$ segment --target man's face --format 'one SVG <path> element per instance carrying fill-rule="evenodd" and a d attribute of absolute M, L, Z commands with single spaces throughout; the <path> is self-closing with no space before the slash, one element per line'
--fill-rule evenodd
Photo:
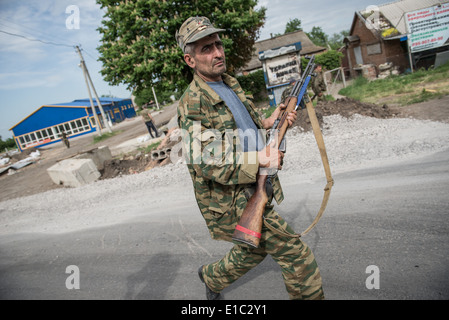
<path fill-rule="evenodd" d="M 218 34 L 214 34 L 203 38 L 195 42 L 194 54 L 185 54 L 184 58 L 186 62 L 191 68 L 195 69 L 198 75 L 204 80 L 209 82 L 222 81 L 221 76 L 226 70 L 226 66 L 224 50 L 223 46 Z"/>

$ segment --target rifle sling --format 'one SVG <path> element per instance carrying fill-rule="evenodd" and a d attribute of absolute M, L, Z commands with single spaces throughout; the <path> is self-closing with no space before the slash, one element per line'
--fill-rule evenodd
<path fill-rule="evenodd" d="M 314 226 L 318 223 L 322 216 L 324 212 L 328 202 L 330 195 L 331 190 L 334 183 L 331 173 L 328 159 L 323 137 L 315 111 L 312 103 L 307 97 L 305 102 L 308 114 L 312 127 L 313 131 L 320 153 L 326 177 L 327 183 L 324 189 L 324 194 L 321 206 L 313 222 L 302 233 L 298 234 L 294 234 L 288 233 L 278 229 L 276 229 L 269 224 L 266 218 L 264 218 L 264 223 L 266 227 L 272 231 L 285 236 L 294 237 L 300 237 L 304 236 L 311 231 Z"/>
<path fill-rule="evenodd" d="M 311 123 L 314 134 L 320 153 L 326 177 L 327 183 L 324 189 L 324 194 L 321 206 L 318 213 L 314 220 L 309 227 L 304 230 L 300 235 L 303 236 L 307 234 L 318 222 L 323 214 L 328 202 L 329 196 L 334 183 L 331 173 L 327 154 L 324 141 L 320 127 L 316 115 L 315 110 L 311 101 L 307 97 L 306 106 Z"/>

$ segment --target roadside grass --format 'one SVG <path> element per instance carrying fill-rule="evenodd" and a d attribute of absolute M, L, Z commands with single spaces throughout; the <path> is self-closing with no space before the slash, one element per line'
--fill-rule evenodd
<path fill-rule="evenodd" d="M 399 104 L 402 105 L 408 105 L 427 101 L 435 99 L 439 99 L 449 94 L 449 90 L 441 90 L 437 91 L 435 90 L 422 88 L 421 92 L 411 94 L 411 95 L 402 96 L 402 97 L 398 99 Z"/>
<path fill-rule="evenodd" d="M 112 131 L 112 133 L 102 133 L 102 135 L 101 136 L 97 135 L 93 137 L 93 144 L 95 144 L 99 142 L 103 141 L 118 134 L 123 132 L 123 130 L 119 130 L 117 131 Z"/>
<path fill-rule="evenodd" d="M 340 90 L 339 94 L 364 102 L 375 103 L 383 103 L 388 97 L 388 103 L 393 103 L 401 105 L 407 105 L 442 97 L 449 94 L 449 63 L 435 69 L 427 70 L 418 70 L 412 73 L 405 75 L 393 75 L 386 78 L 370 81 L 362 77 L 356 78 L 352 84 Z"/>
<path fill-rule="evenodd" d="M 142 147 L 138 148 L 138 150 L 145 153 L 149 153 L 154 149 L 155 149 L 159 146 L 162 141 L 158 141 L 158 142 L 153 143 L 145 147 Z"/>

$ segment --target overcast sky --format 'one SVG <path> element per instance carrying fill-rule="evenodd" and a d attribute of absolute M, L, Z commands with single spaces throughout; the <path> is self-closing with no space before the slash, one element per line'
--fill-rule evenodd
<path fill-rule="evenodd" d="M 100 25 L 103 13 L 94 0 L 0 0 L 0 34 L 0 135 L 4 140 L 12 136 L 9 129 L 42 105 L 66 102 L 88 97 L 82 71 L 78 66 L 79 58 L 73 46 L 81 45 L 86 63 L 97 91 L 99 95 L 108 94 L 127 99 L 132 94 L 123 86 L 109 86 L 100 75 L 101 64 L 97 61 L 100 36 L 96 30 Z M 315 26 L 320 26 L 328 35 L 349 29 L 356 10 L 362 10 L 368 6 L 390 2 L 383 0 L 316 0 L 312 1 L 294 0 L 259 0 L 259 5 L 267 8 L 265 25 L 261 31 L 260 40 L 269 38 L 271 33 L 283 33 L 287 20 L 297 18 L 301 20 L 304 31 L 308 32 Z M 79 29 L 73 17 L 77 13 L 69 9 L 72 4 L 79 10 Z M 23 35 L 26 39 L 10 34 Z M 28 40 L 37 39 L 44 42 Z"/>
<path fill-rule="evenodd" d="M 371 5 L 378 5 L 393 2 L 393 0 L 317 0 L 309 1 L 297 0 L 259 0 L 257 8 L 262 6 L 267 8 L 265 25 L 261 30 L 260 40 L 269 38 L 271 33 L 275 34 L 284 32 L 286 23 L 291 19 L 297 18 L 301 20 L 304 32 L 310 32 L 314 26 L 318 26 L 322 28 L 324 32 L 330 36 L 343 30 L 349 30 L 354 16 L 355 11 L 360 11 Z"/>

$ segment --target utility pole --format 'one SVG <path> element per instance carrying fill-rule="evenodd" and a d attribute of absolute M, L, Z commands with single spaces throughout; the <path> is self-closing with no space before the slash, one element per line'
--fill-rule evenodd
<path fill-rule="evenodd" d="M 107 117 L 106 116 L 100 101 L 89 73 L 86 67 L 86 72 L 90 83 L 96 99 L 97 105 L 98 105 L 103 118 L 106 123 L 106 126 L 110 134 L 111 132 L 112 134 L 112 130 Z"/>
<path fill-rule="evenodd" d="M 412 58 L 410 38 L 411 34 L 407 21 L 405 21 L 405 22 L 407 29 L 407 37 L 406 41 L 407 41 L 408 54 L 410 67 L 411 73 L 413 73 L 413 60 Z M 402 19 L 404 19 L 406 13 L 403 13 L 400 20 L 399 21 L 396 26 L 397 26 Z"/>
<path fill-rule="evenodd" d="M 96 100 L 98 106 L 104 122 L 110 134 L 111 132 L 112 134 L 112 130 L 109 124 L 109 122 L 106 116 L 94 86 L 89 73 L 86 66 L 84 59 L 78 46 L 76 46 L 76 49 L 80 57 L 81 61 L 81 65 L 85 79 L 89 94 L 89 98 L 91 103 L 92 109 L 94 113 L 96 118 L 97 123 L 97 128 L 99 128 L 100 124 L 98 121 L 98 118 L 94 107 L 92 98 L 89 87 L 89 82 L 94 93 Z"/>
<path fill-rule="evenodd" d="M 160 107 L 159 106 L 159 105 L 155 91 L 153 85 L 152 88 L 153 96 L 154 96 L 157 107 L 157 109 L 158 111 Z"/>
<path fill-rule="evenodd" d="M 93 115 L 95 119 L 97 131 L 98 135 L 101 136 L 102 135 L 101 130 L 101 125 L 93 102 L 91 93 L 87 77 L 86 72 L 84 61 L 78 46 L 75 47 L 79 55 L 81 60 L 80 65 L 82 69 L 89 97 L 90 103 L 92 109 Z"/>

